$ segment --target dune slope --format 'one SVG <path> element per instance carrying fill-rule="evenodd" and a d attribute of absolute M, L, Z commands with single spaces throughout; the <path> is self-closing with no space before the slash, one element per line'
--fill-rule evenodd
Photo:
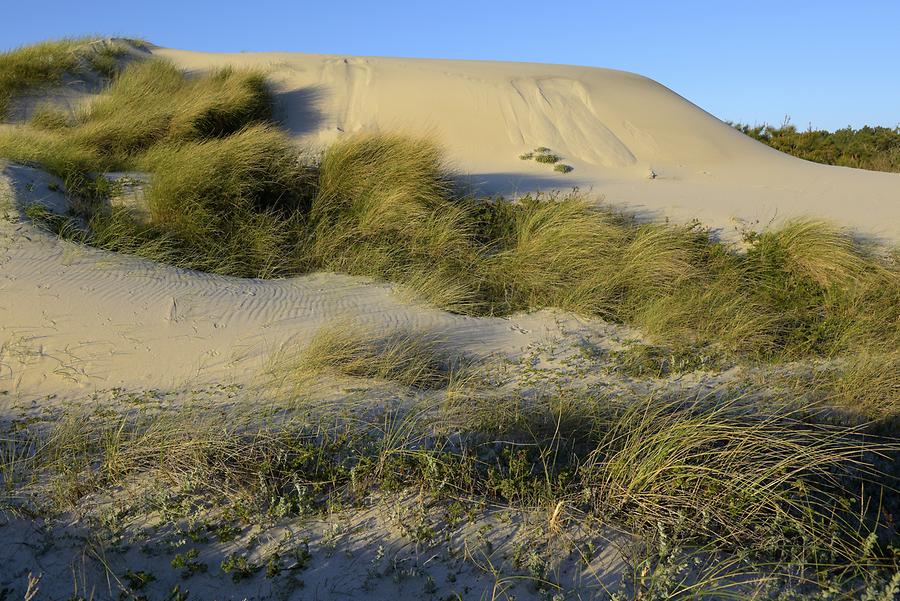
<path fill-rule="evenodd" d="M 789 157 L 752 140 L 665 87 L 645 77 L 618 71 L 574 66 L 492 62 L 354 57 L 279 53 L 210 54 L 158 48 L 154 52 L 191 71 L 230 64 L 268 69 L 278 88 L 279 117 L 302 144 L 325 145 L 345 133 L 377 130 L 433 133 L 448 149 L 455 164 L 474 186 L 486 192 L 510 193 L 577 186 L 651 216 L 687 221 L 697 218 L 733 238 L 742 224 L 755 229 L 798 215 L 826 218 L 855 229 L 862 235 L 893 242 L 900 241 L 900 175 L 824 166 Z M 565 175 L 553 171 L 552 166 L 518 159 L 519 155 L 540 146 L 547 147 L 575 170 Z"/>

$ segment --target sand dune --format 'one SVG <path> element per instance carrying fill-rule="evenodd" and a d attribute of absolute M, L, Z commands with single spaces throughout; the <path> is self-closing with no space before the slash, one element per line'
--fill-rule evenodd
<path fill-rule="evenodd" d="M 278 117 L 304 147 L 316 149 L 348 133 L 371 130 L 429 132 L 443 143 L 464 179 L 484 192 L 513 193 L 539 189 L 591 188 L 598 196 L 649 215 L 683 220 L 698 219 L 733 237 L 742 223 L 761 225 L 793 215 L 813 215 L 833 219 L 866 235 L 900 241 L 900 175 L 821 166 L 791 158 L 753 141 L 666 88 L 644 77 L 617 71 L 557 65 L 350 57 L 292 54 L 208 54 L 158 48 L 152 51 L 191 71 L 226 65 L 264 67 L 277 86 Z M 517 353 L 536 339 L 558 330 L 554 320 L 545 314 L 509 320 L 465 318 L 410 304 L 385 285 L 338 275 L 317 275 L 281 281 L 240 280 L 183 271 L 62 242 L 14 219 L 2 224 L 3 266 L 0 276 L 3 346 L 0 356 L 1 387 L 18 395 L 69 394 L 110 387 L 178 387 L 192 382 L 249 381 L 270 353 L 285 343 L 299 342 L 331 320 L 348 314 L 376 327 L 412 327 L 441 331 L 462 353 Z M 7 165 L 0 180 L 13 204 L 38 202 L 65 207 L 65 198 L 47 190 L 48 177 L 37 170 Z M 520 154 L 538 146 L 547 146 L 575 169 L 569 174 L 554 173 L 551 166 L 518 159 Z"/>
<path fill-rule="evenodd" d="M 279 89 L 279 117 L 303 145 L 325 145 L 345 133 L 369 130 L 431 132 L 446 146 L 457 168 L 482 191 L 508 193 L 577 186 L 651 216 L 687 221 L 697 218 L 733 238 L 738 220 L 756 229 L 798 215 L 828 218 L 870 236 L 892 242 L 900 241 L 900 175 L 818 165 L 787 156 L 752 140 L 670 90 L 646 77 L 619 71 L 572 66 L 491 62 L 353 57 L 278 53 L 212 54 L 158 48 L 153 51 L 190 71 L 231 64 L 268 69 Z M 545 165 L 519 160 L 519 155 L 538 146 L 547 146 L 575 169 L 566 176 Z"/>

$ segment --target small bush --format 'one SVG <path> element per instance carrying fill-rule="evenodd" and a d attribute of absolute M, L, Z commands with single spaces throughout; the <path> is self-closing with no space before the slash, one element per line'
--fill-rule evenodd
<path fill-rule="evenodd" d="M 572 171 L 573 169 L 574 168 L 569 165 L 563 164 L 556 164 L 554 167 L 554 171 L 562 173 L 568 173 Z"/>
<path fill-rule="evenodd" d="M 534 156 L 534 160 L 539 163 L 548 164 L 553 164 L 557 163 L 560 159 L 560 157 L 554 154 L 537 154 Z"/>

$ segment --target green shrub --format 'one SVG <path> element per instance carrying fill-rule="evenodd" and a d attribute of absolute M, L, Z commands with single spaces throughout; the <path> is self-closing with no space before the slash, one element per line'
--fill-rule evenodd
<path fill-rule="evenodd" d="M 573 169 L 574 168 L 569 165 L 563 164 L 556 164 L 554 167 L 554 171 L 562 173 L 568 173 L 572 171 Z"/>
<path fill-rule="evenodd" d="M 900 172 L 900 127 L 875 127 L 865 126 L 859 129 L 849 127 L 830 132 L 823 130 L 798 131 L 795 126 L 787 123 L 779 127 L 765 125 L 753 127 L 736 123 L 734 127 L 751 137 L 780 151 L 807 160 L 826 164 L 881 171 Z"/>

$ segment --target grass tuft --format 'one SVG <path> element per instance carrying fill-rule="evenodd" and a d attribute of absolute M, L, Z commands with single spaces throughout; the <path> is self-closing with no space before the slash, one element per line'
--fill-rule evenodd
<path fill-rule="evenodd" d="M 33 88 L 45 87 L 59 83 L 66 74 L 74 75 L 92 71 L 110 79 L 119 71 L 119 58 L 127 52 L 125 42 L 101 40 L 89 38 L 67 38 L 22 47 L 0 54 L 0 119 L 4 118 L 14 96 Z"/>
<path fill-rule="evenodd" d="M 423 389 L 445 387 L 451 380 L 455 360 L 442 351 L 437 337 L 423 332 L 400 331 L 379 335 L 369 328 L 349 320 L 340 320 L 321 329 L 299 353 L 283 352 L 273 362 L 272 373 L 284 384 L 297 389 L 324 375 L 339 375 L 395 382 L 405 386 Z"/>

